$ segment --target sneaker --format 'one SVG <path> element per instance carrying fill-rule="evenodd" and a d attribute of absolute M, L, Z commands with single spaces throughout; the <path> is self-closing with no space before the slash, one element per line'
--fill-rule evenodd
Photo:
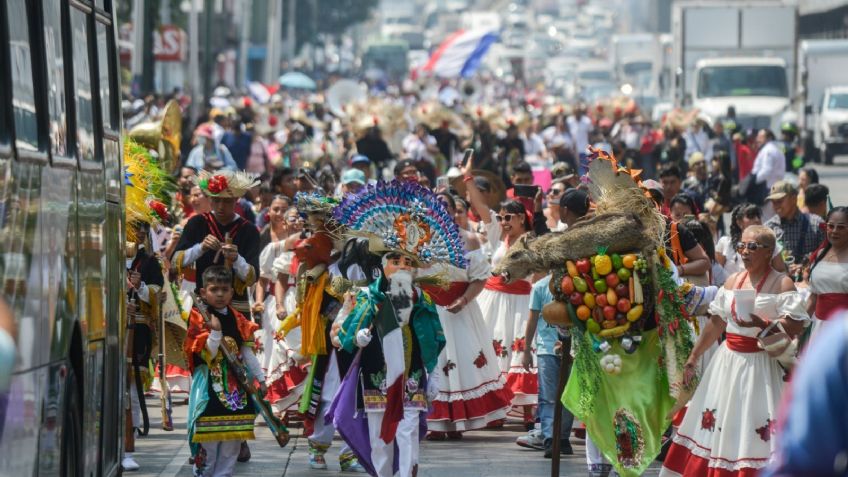
<path fill-rule="evenodd" d="M 573 450 L 569 441 L 560 441 L 560 455 L 573 455 Z M 544 448 L 544 458 L 552 458 L 553 450 L 552 441 L 553 440 L 549 439 L 545 441 Z"/>
<path fill-rule="evenodd" d="M 251 458 L 251 454 L 250 450 L 246 441 L 241 441 L 240 451 L 237 458 L 237 462 L 242 463 L 248 462 Z"/>
<path fill-rule="evenodd" d="M 544 442 L 542 438 L 541 433 L 534 430 L 528 433 L 527 435 L 521 436 L 516 439 L 516 445 L 523 447 L 538 450 L 544 450 Z"/>
<path fill-rule="evenodd" d="M 123 471 L 137 471 L 140 467 L 138 463 L 134 459 L 131 454 L 126 454 L 122 460 L 121 464 Z"/>
<path fill-rule="evenodd" d="M 309 454 L 309 468 L 316 470 L 326 470 L 328 467 L 324 455 L 320 454 Z"/>
<path fill-rule="evenodd" d="M 357 459 L 351 459 L 350 461 L 342 462 L 340 461 L 341 472 L 358 473 L 367 473 L 366 469 L 359 463 Z"/>

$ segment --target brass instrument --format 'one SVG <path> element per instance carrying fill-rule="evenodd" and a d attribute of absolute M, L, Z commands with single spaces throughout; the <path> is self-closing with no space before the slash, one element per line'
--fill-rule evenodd
<path fill-rule="evenodd" d="M 166 104 L 162 118 L 158 121 L 144 122 L 132 128 L 129 132 L 129 137 L 147 149 L 157 151 L 159 163 L 164 170 L 170 173 L 175 173 L 180 164 L 180 152 L 182 121 L 181 112 L 178 104 L 174 99 Z"/>

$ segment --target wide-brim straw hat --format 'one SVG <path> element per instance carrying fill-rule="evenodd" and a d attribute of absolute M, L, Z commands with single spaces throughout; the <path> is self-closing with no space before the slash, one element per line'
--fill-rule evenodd
<path fill-rule="evenodd" d="M 223 170 L 212 173 L 205 171 L 200 171 L 194 181 L 208 197 L 229 198 L 240 198 L 244 196 L 246 192 L 252 188 L 260 185 L 260 181 L 256 175 L 241 171 L 234 171 Z"/>

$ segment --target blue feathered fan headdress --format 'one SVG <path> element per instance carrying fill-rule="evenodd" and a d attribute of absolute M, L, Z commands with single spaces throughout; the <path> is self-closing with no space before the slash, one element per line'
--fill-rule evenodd
<path fill-rule="evenodd" d="M 369 186 L 356 195 L 349 195 L 333 211 L 334 219 L 347 228 L 349 234 L 369 238 L 370 250 L 377 253 L 395 251 L 410 257 L 423 264 L 446 262 L 461 268 L 466 268 L 463 243 L 458 226 L 439 198 L 431 191 L 414 182 L 399 182 L 395 180 L 389 183 L 381 182 Z"/>

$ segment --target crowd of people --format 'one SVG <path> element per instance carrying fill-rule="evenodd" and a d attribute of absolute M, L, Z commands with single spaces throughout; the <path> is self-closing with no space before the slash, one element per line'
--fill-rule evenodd
<path fill-rule="evenodd" d="M 184 298 L 197 290 L 203 303 L 186 304 L 185 363 L 167 366 L 165 387 L 189 394 L 189 435 L 196 475 L 232 475 L 236 460 L 247 461 L 256 407 L 235 384 L 219 349 L 230 339 L 277 416 L 285 423 L 302 422 L 311 469 L 328 469 L 327 454 L 337 431 L 345 441 L 337 456 L 341 470 L 382 476 L 414 474 L 419 461 L 418 428 L 426 420 L 428 441 L 457 440 L 470 430 L 502 428 L 508 418 L 520 419 L 527 432 L 515 442 L 551 458 L 556 447 L 563 456 L 573 454 L 569 437 L 586 435 L 566 405 L 561 408 L 560 368 L 571 364 L 569 331 L 542 320 L 544 306 L 554 301 L 551 273 L 511 276 L 491 273 L 517 243 L 565 231 L 595 214 L 596 202 L 584 177 L 593 151 L 607 151 L 632 175 L 665 219 L 665 246 L 674 275 L 714 297 L 691 321 L 698 338 L 685 363 L 685 381 L 695 389 L 667 435 L 668 450 L 662 475 L 752 475 L 770 463 L 789 462 L 786 454 L 775 454 L 781 435 L 778 411 L 795 362 L 822 325 L 848 306 L 848 208 L 832 206 L 815 170 L 799 162 L 793 126 L 784 127 L 779 141 L 771 130 L 741 131 L 729 110 L 726 121 L 710 124 L 693 113 L 674 111 L 657 126 L 646 120 L 632 100 L 589 107 L 547 104 L 540 98 L 514 98 L 497 107 L 439 104 L 400 94 L 371 100 L 370 106 L 330 108 L 321 97 L 277 98 L 262 106 L 245 97 L 220 98 L 199 124 L 186 130 L 169 220 L 138 230 L 140 253 L 128 262 L 130 292 L 148 304 L 156 301 L 146 288 L 172 282 Z M 622 469 L 587 438 L 587 467 L 591 475 L 605 475 Z M 340 401 L 356 403 L 368 418 L 353 424 L 340 417 Z M 748 319 L 740 319 L 740 291 L 751 290 Z M 152 100 L 145 109 L 124 113 L 154 117 L 161 105 Z M 144 266 L 153 254 L 164 260 L 163 270 Z M 425 229 L 420 214 L 446 219 Z M 400 349 L 391 328 L 384 319 L 400 324 Z M 561 433 L 555 437 L 554 414 L 561 409 Z M 400 411 L 391 399 L 395 392 L 402 393 Z M 139 468 L 129 454 L 124 469 Z M 405 378 L 396 391 L 391 374 Z M 762 349 L 764 341 L 781 350 Z"/>

